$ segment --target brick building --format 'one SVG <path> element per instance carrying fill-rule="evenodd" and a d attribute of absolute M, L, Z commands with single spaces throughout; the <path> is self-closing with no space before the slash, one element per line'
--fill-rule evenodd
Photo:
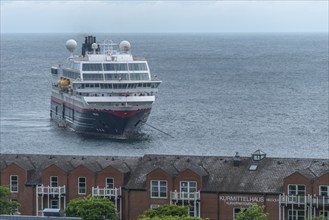
<path fill-rule="evenodd" d="M 297 220 L 320 215 L 329 216 L 329 159 L 272 158 L 267 158 L 263 152 L 257 151 L 249 157 L 191 156 L 157 155 L 146 155 L 142 157 L 81 156 L 45 155 L 22 155 L 4 154 L 0 155 L 0 185 L 9 185 L 12 193 L 12 199 L 17 200 L 21 205 L 19 212 L 26 215 L 42 215 L 43 208 L 58 208 L 63 209 L 71 199 L 88 195 L 94 196 L 98 195 L 106 197 L 112 200 L 117 208 L 121 219 L 135 219 L 147 209 L 164 204 L 173 204 L 189 206 L 190 215 L 217 220 L 232 220 L 242 207 L 248 207 L 255 203 L 264 206 L 271 220 Z"/>

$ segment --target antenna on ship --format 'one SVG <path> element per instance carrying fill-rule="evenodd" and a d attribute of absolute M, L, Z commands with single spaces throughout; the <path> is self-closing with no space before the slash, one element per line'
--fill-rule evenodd
<path fill-rule="evenodd" d="M 77 46 L 77 42 L 73 39 L 69 39 L 66 43 L 66 47 L 71 53 L 70 57 L 68 58 L 73 58 L 73 53 Z"/>

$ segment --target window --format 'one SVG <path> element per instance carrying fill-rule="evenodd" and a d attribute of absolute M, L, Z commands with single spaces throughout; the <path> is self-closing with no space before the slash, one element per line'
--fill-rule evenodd
<path fill-rule="evenodd" d="M 128 69 L 127 64 L 125 63 L 113 63 L 109 64 L 104 64 L 104 70 L 107 71 L 127 71 Z"/>
<path fill-rule="evenodd" d="M 50 205 L 51 207 L 49 208 L 53 208 L 58 209 L 59 207 L 59 200 L 57 199 L 53 199 L 50 201 Z"/>
<path fill-rule="evenodd" d="M 106 178 L 106 188 L 109 189 L 114 189 L 114 179 L 112 178 Z"/>
<path fill-rule="evenodd" d="M 131 74 L 130 75 L 130 79 L 133 80 L 149 80 L 149 76 L 148 73 L 133 73 Z"/>
<path fill-rule="evenodd" d="M 237 214 L 242 210 L 239 208 L 233 208 L 233 220 L 236 220 Z"/>
<path fill-rule="evenodd" d="M 70 78 L 76 79 L 80 77 L 80 73 L 78 72 L 71 71 L 64 69 L 63 70 L 63 76 Z"/>
<path fill-rule="evenodd" d="M 304 210 L 288 210 L 288 220 L 304 220 L 305 214 Z"/>
<path fill-rule="evenodd" d="M 288 194 L 291 195 L 295 195 L 304 196 L 305 194 L 305 185 L 288 185 Z"/>
<path fill-rule="evenodd" d="M 128 80 L 128 74 L 126 73 L 122 73 L 120 74 L 105 74 L 105 79 L 108 80 Z"/>
<path fill-rule="evenodd" d="M 51 176 L 50 179 L 50 186 L 53 187 L 57 187 L 58 185 L 58 177 L 56 176 Z"/>
<path fill-rule="evenodd" d="M 163 180 L 152 180 L 151 183 L 151 198 L 167 198 L 167 181 Z"/>
<path fill-rule="evenodd" d="M 184 198 L 194 198 L 195 196 L 194 192 L 195 193 L 197 189 L 197 185 L 196 181 L 181 181 L 180 184 L 180 192 L 182 193 L 181 197 Z"/>
<path fill-rule="evenodd" d="M 86 193 L 86 178 L 84 177 L 79 177 L 78 180 L 78 194 L 85 195 Z"/>
<path fill-rule="evenodd" d="M 83 80 L 103 80 L 103 74 L 83 74 Z"/>
<path fill-rule="evenodd" d="M 129 63 L 129 70 L 132 71 L 143 71 L 147 70 L 147 67 L 145 63 Z"/>
<path fill-rule="evenodd" d="M 18 192 L 18 176 L 16 175 L 11 175 L 10 178 L 10 191 L 13 192 Z"/>
<path fill-rule="evenodd" d="M 83 64 L 83 66 L 82 70 L 85 71 L 102 71 L 102 64 L 98 63 L 94 63 L 96 64 Z"/>
<path fill-rule="evenodd" d="M 320 185 L 319 188 L 319 195 L 322 196 L 329 196 L 329 184 L 328 186 L 326 185 Z"/>

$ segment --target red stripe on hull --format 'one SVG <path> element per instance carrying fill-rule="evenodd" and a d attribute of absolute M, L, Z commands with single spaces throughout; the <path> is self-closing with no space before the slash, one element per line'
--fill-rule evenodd
<path fill-rule="evenodd" d="M 62 100 L 55 97 L 51 96 L 51 100 L 59 104 L 64 104 L 64 105 L 74 109 L 77 110 L 82 111 L 101 112 L 107 112 L 122 118 L 127 118 L 131 117 L 140 112 L 150 111 L 150 109 L 132 110 L 120 110 L 122 111 L 108 110 L 94 109 L 82 108 L 78 106 L 72 104 Z"/>

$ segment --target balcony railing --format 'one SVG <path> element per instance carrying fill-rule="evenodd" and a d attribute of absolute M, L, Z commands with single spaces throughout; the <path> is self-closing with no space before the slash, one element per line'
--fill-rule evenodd
<path fill-rule="evenodd" d="M 37 194 L 48 195 L 59 195 L 66 194 L 66 188 L 64 184 L 64 186 L 60 186 L 56 187 L 48 186 L 40 185 L 42 186 L 37 186 L 36 190 L 37 192 Z"/>
<path fill-rule="evenodd" d="M 170 199 L 173 200 L 177 200 L 175 201 L 182 200 L 180 201 L 193 200 L 200 200 L 200 191 L 196 192 L 181 192 L 173 191 L 175 192 L 170 192 Z"/>
<path fill-rule="evenodd" d="M 309 195 L 305 195 L 301 196 L 297 195 L 286 195 L 284 194 L 279 196 L 280 204 L 283 205 L 293 204 L 302 205 L 307 205 L 312 204 L 312 206 L 328 206 L 329 204 L 329 196 Z"/>
<path fill-rule="evenodd" d="M 116 198 L 120 196 L 121 196 L 121 188 L 112 188 L 114 189 L 106 188 L 92 187 L 92 196 L 100 196 L 105 197 L 109 197 L 113 198 L 112 197 Z"/>

